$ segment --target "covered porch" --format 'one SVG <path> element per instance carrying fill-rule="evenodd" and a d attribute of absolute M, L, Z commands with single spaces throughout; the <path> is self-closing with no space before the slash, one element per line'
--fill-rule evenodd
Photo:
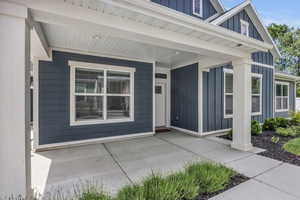
<path fill-rule="evenodd" d="M 1 89 L 8 94 L 0 108 L 1 118 L 1 132 L 7 133 L 1 136 L 1 163 L 5 163 L 1 172 L 4 178 L 0 182 L 0 194 L 13 193 L 27 195 L 30 191 L 32 173 L 30 159 L 31 148 L 30 144 L 29 111 L 29 85 L 31 67 L 33 62 L 34 92 L 34 118 L 33 122 L 34 140 L 34 148 L 39 149 L 39 116 L 39 75 L 38 71 L 39 61 L 53 62 L 52 53 L 56 51 L 79 55 L 83 55 L 152 64 L 152 97 L 151 130 L 147 134 L 155 134 L 156 120 L 156 100 L 155 96 L 156 72 L 166 71 L 170 72 L 181 67 L 197 63 L 197 87 L 198 91 L 197 112 L 197 131 L 185 131 L 196 136 L 203 136 L 202 123 L 203 119 L 202 110 L 202 72 L 221 64 L 232 63 L 234 72 L 234 95 L 233 103 L 234 107 L 233 120 L 233 148 L 245 151 L 251 150 L 250 126 L 251 114 L 250 95 L 251 53 L 259 51 L 268 51 L 272 45 L 249 38 L 214 25 L 208 24 L 162 7 L 149 1 L 111 1 L 103 0 L 95 2 L 70 1 L 60 0 L 41 2 L 37 0 L 20 1 L 15 0 L 8 2 L 0 2 L 1 27 L 10 24 L 0 35 L 4 42 L 2 46 L 4 54 L 0 55 L 4 65 L 1 69 Z M 44 163 L 46 168 L 56 163 L 50 160 L 57 160 L 58 164 L 74 166 L 78 156 L 82 158 L 81 150 L 88 149 L 94 149 L 97 156 L 103 157 L 109 161 L 106 167 L 116 169 L 113 173 L 122 173 L 122 182 L 127 183 L 136 179 L 135 175 L 130 175 L 130 168 L 125 174 L 118 165 L 113 155 L 124 152 L 129 145 L 125 142 L 119 142 L 110 152 L 109 147 L 113 144 L 78 147 L 80 154 L 75 153 L 71 162 L 67 163 L 68 158 L 72 158 L 70 150 L 61 150 L 53 157 L 53 153 L 49 152 L 36 154 L 33 159 L 42 156 L 40 167 Z M 137 139 L 137 144 L 147 143 L 157 145 L 164 143 L 172 149 L 180 151 L 176 156 L 180 155 L 188 162 L 194 159 L 203 159 L 201 155 L 183 150 L 163 137 L 158 136 L 147 140 Z M 39 182 L 39 187 L 45 183 L 51 184 L 62 181 L 66 171 L 62 168 L 55 169 L 50 167 L 50 171 L 38 170 L 38 173 L 55 174 L 44 180 L 36 180 L 31 183 Z M 198 152 L 206 152 L 202 147 L 213 148 L 219 148 L 225 153 L 229 151 L 239 154 L 246 154 L 203 139 L 188 137 L 188 140 L 205 141 L 205 145 L 194 145 Z M 71 176 L 77 173 L 82 177 L 87 165 L 77 165 L 82 169 L 69 170 Z M 171 126 L 170 121 L 171 110 L 170 105 L 166 103 L 166 126 Z M 98 159 L 90 160 L 91 170 L 101 174 L 97 165 Z M 174 162 L 166 168 L 179 167 Z M 17 188 L 12 187 L 17 180 L 20 184 Z M 10 151 L 18 162 L 12 161 Z M 186 141 L 179 135 L 178 140 Z M 126 155 L 131 157 L 129 148 Z M 16 74 L 13 78 L 6 74 Z M 5 87 L 13 84 L 13 89 Z M 170 96 L 165 100 L 171 102 Z M 37 177 L 46 177 L 41 174 Z M 55 144 L 49 147 L 58 146 Z"/>

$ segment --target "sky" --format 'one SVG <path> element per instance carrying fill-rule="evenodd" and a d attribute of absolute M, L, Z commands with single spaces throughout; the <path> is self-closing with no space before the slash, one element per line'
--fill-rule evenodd
<path fill-rule="evenodd" d="M 252 0 L 252 1 L 264 23 L 267 25 L 271 23 L 288 24 L 288 25 L 300 28 L 300 0 Z M 229 9 L 240 3 L 244 1 L 245 0 L 221 0 L 226 9 Z"/>

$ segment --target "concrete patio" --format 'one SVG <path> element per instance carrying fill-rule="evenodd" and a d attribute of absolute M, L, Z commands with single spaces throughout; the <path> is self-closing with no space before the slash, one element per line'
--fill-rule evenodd
<path fill-rule="evenodd" d="M 181 170 L 187 163 L 198 161 L 210 160 L 224 164 L 251 178 L 252 179 L 214 198 L 215 200 L 222 199 L 227 200 L 253 199 L 292 200 L 300 198 L 300 194 L 298 189 L 300 186 L 300 167 L 293 166 L 271 159 L 254 154 L 262 150 L 256 149 L 251 152 L 242 152 L 231 149 L 228 143 L 222 140 L 214 138 L 196 138 L 173 130 L 172 132 L 159 134 L 153 137 L 134 139 L 127 141 L 100 144 L 36 153 L 32 154 L 32 182 L 37 191 L 44 194 L 54 193 L 63 188 L 65 193 L 74 191 L 74 187 L 80 187 L 84 184 L 89 183 L 95 184 L 114 195 L 123 185 L 139 182 L 146 176 L 154 172 L 159 172 L 165 174 L 175 171 Z"/>

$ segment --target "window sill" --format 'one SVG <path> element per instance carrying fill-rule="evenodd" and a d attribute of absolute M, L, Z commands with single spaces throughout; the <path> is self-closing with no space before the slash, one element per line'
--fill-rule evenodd
<path fill-rule="evenodd" d="M 286 109 L 288 110 L 276 110 L 274 111 L 278 113 L 281 112 L 288 112 L 290 110 Z"/>
<path fill-rule="evenodd" d="M 92 125 L 109 124 L 116 123 L 133 122 L 134 122 L 134 119 L 128 118 L 124 119 L 120 119 L 110 120 L 95 120 L 79 121 L 74 121 L 70 122 L 70 126 L 75 126 Z"/>
<path fill-rule="evenodd" d="M 225 114 L 224 119 L 229 119 L 233 118 L 233 115 L 226 115 Z M 262 113 L 252 113 L 251 116 L 258 116 L 262 115 Z"/>

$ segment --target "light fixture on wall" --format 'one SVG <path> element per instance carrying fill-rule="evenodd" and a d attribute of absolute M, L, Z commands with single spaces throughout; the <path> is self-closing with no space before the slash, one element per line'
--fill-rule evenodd
<path fill-rule="evenodd" d="M 97 40 L 103 39 L 101 38 L 103 37 L 99 34 L 96 34 L 92 36 L 92 39 Z"/>

